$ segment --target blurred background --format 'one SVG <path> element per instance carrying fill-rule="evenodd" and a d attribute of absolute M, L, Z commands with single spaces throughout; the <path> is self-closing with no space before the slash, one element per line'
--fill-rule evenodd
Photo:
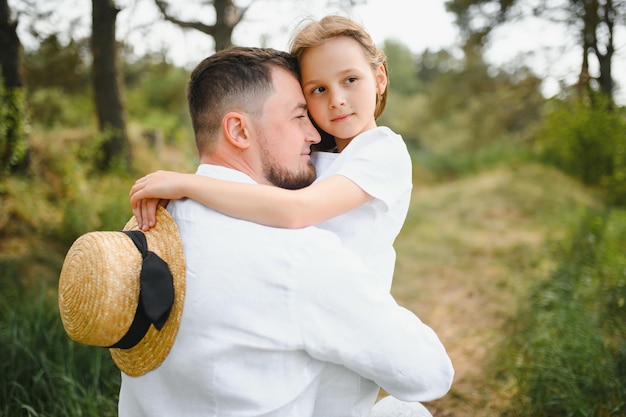
<path fill-rule="evenodd" d="M 76 344 L 66 337 L 56 307 L 56 284 L 66 251 L 79 235 L 94 230 L 120 230 L 131 215 L 127 194 L 136 179 L 158 168 L 194 172 L 198 161 L 185 103 L 185 86 L 190 70 L 203 58 L 230 45 L 269 46 L 288 51 L 290 35 L 304 17 L 340 13 L 361 22 L 388 56 L 390 81 L 388 105 L 378 121 L 404 136 L 414 163 L 414 189 L 409 217 L 395 244 L 398 256 L 392 293 L 439 333 L 458 371 L 448 396 L 426 404 L 434 416 L 626 416 L 626 0 L 307 0 L 92 0 L 0 0 L 0 347 L 0 416 L 115 416 L 120 377 L 106 350 Z"/>

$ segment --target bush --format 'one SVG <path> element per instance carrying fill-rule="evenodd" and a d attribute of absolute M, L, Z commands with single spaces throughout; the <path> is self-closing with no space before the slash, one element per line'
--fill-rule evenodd
<path fill-rule="evenodd" d="M 623 134 L 626 130 L 626 119 L 623 108 L 609 111 L 607 103 L 598 96 L 592 104 L 581 101 L 571 101 L 553 100 L 544 124 L 538 134 L 538 149 L 545 161 L 556 166 L 587 184 L 606 188 L 608 202 L 617 205 L 626 205 L 626 138 Z"/>
<path fill-rule="evenodd" d="M 26 134 L 26 124 L 27 114 L 25 106 L 25 96 L 23 88 L 4 89 L 0 82 L 0 177 L 22 162 L 26 155 L 28 150 L 28 146 Z"/>
<path fill-rule="evenodd" d="M 412 151 L 413 166 L 425 168 L 435 180 L 448 180 L 478 173 L 486 169 L 501 166 L 520 166 L 536 159 L 530 150 L 523 144 L 510 141 L 497 141 L 476 150 L 453 154 L 443 153 L 435 153 L 424 151 Z"/>
<path fill-rule="evenodd" d="M 93 100 L 89 90 L 72 94 L 66 92 L 59 88 L 50 87 L 46 88 L 40 88 L 29 94 L 28 103 L 30 113 L 33 123 L 39 126 L 47 128 L 51 128 L 62 126 L 66 128 L 73 127 L 86 127 L 95 125 L 96 121 Z"/>

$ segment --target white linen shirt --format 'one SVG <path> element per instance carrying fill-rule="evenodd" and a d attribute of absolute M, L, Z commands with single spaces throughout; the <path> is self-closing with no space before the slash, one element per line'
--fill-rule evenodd
<path fill-rule="evenodd" d="M 317 182 L 336 174 L 345 176 L 373 197 L 366 203 L 318 225 L 337 234 L 346 246 L 360 256 L 365 267 L 371 273 L 358 285 L 373 285 L 381 291 L 389 292 L 391 288 L 396 258 L 393 244 L 405 221 L 410 202 L 412 186 L 412 164 L 410 156 L 402 137 L 387 127 L 381 126 L 363 133 L 354 138 L 341 153 L 316 152 L 311 155 L 318 174 Z M 316 414 L 327 417 L 341 417 L 368 416 L 378 395 L 379 388 L 375 383 L 339 365 L 327 366 L 320 381 L 320 389 L 315 408 Z M 340 410 L 350 408 L 350 414 L 335 414 L 332 410 Z"/>
<path fill-rule="evenodd" d="M 290 417 L 324 416 L 313 413 L 321 373 L 328 362 L 339 364 L 374 381 L 392 395 L 407 401 L 428 401 L 444 395 L 449 389 L 454 374 L 450 359 L 435 333 L 412 313 L 396 304 L 391 295 L 359 284 L 368 273 L 356 255 L 345 249 L 334 234 L 314 227 L 292 230 L 269 227 L 229 217 L 191 200 L 180 200 L 169 203 L 168 209 L 179 227 L 186 263 L 186 293 L 179 331 L 170 353 L 158 368 L 142 376 L 133 377 L 123 374 L 118 409 L 120 417 L 242 417 L 247 416 Z M 241 172 L 213 165 L 201 165 L 196 174 L 247 183 L 254 182 Z M 337 415 L 349 415 L 350 410 L 335 410 Z"/>

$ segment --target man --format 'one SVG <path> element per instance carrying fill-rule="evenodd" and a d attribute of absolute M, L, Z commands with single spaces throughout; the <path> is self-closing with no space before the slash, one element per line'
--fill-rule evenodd
<path fill-rule="evenodd" d="M 152 416 L 262 416 L 316 416 L 315 403 L 321 373 L 327 363 L 338 364 L 373 381 L 395 397 L 407 401 L 426 401 L 442 397 L 449 389 L 454 374 L 449 357 L 435 333 L 408 310 L 398 306 L 391 296 L 362 284 L 368 273 L 356 255 L 345 249 L 334 234 L 314 227 L 294 230 L 273 228 L 228 217 L 190 200 L 171 201 L 168 208 L 180 231 L 186 266 L 186 294 L 180 326 L 170 353 L 157 369 L 135 378 L 123 373 L 119 404 L 119 417 Z M 201 163 L 196 174 L 234 181 L 274 185 L 286 188 L 302 188 L 315 180 L 315 172 L 309 158 L 310 145 L 321 140 L 307 114 L 306 104 L 297 77 L 296 63 L 287 53 L 260 48 L 233 48 L 204 59 L 193 72 L 188 86 L 188 101 Z M 330 410 L 332 415 L 351 416 L 354 410 Z"/>

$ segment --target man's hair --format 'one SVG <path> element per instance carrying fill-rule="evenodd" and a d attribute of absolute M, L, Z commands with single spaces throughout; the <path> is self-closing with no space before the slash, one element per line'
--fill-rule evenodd
<path fill-rule="evenodd" d="M 211 55 L 198 64 L 191 74 L 187 87 L 187 100 L 198 151 L 202 155 L 210 150 L 221 127 L 222 118 L 228 111 L 237 110 L 261 117 L 264 101 L 274 92 L 272 70 L 276 68 L 281 68 L 292 73 L 299 79 L 297 62 L 294 57 L 286 52 L 268 48 L 231 47 Z"/>

